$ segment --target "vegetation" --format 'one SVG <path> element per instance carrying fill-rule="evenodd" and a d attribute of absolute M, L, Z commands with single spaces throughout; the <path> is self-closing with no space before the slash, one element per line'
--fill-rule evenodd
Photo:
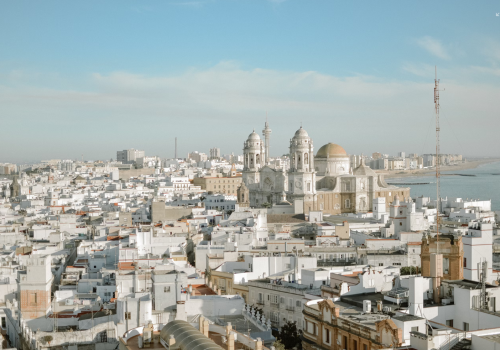
<path fill-rule="evenodd" d="M 50 335 L 47 335 L 43 337 L 43 341 L 49 344 L 50 346 L 50 343 L 53 339 L 54 338 Z"/>
<path fill-rule="evenodd" d="M 276 340 L 272 345 L 274 346 L 275 350 L 286 350 L 285 346 L 280 342 L 282 341 Z"/>
<path fill-rule="evenodd" d="M 262 207 L 267 208 L 271 208 L 272 205 L 268 202 L 266 202 L 262 204 Z"/>
<path fill-rule="evenodd" d="M 400 272 L 401 275 L 412 275 L 419 274 L 421 271 L 418 266 L 409 266 L 405 267 L 401 267 Z"/>
<path fill-rule="evenodd" d="M 301 333 L 297 328 L 296 322 L 288 321 L 281 329 L 278 334 L 277 339 L 284 347 L 284 349 L 293 349 L 302 350 Z"/>

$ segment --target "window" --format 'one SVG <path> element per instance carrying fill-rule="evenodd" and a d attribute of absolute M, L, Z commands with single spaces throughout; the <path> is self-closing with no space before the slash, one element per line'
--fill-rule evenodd
<path fill-rule="evenodd" d="M 465 256 L 463 259 L 463 266 L 464 268 L 467 267 L 467 261 Z"/>
<path fill-rule="evenodd" d="M 280 303 L 284 304 L 285 302 L 285 298 L 283 297 L 280 298 Z"/>
<path fill-rule="evenodd" d="M 402 222 L 398 223 L 401 225 L 399 226 L 402 226 Z"/>
<path fill-rule="evenodd" d="M 6 319 L 7 318 L 3 317 L 1 319 L 1 324 L 2 328 L 6 328 Z"/>
<path fill-rule="evenodd" d="M 125 312 L 125 319 L 128 320 L 126 319 L 130 320 L 131 318 L 131 312 Z"/>
<path fill-rule="evenodd" d="M 411 332 L 418 332 L 419 331 L 419 327 L 417 326 L 413 327 L 411 327 Z"/>
<path fill-rule="evenodd" d="M 469 323 L 465 322 L 463 322 L 463 330 L 465 331 L 469 331 Z"/>
<path fill-rule="evenodd" d="M 325 329 L 325 343 L 329 344 L 330 342 L 330 333 L 329 329 Z"/>
<path fill-rule="evenodd" d="M 379 266 L 384 266 L 384 264 L 383 263 L 379 263 Z"/>
<path fill-rule="evenodd" d="M 449 319 L 451 320 L 446 320 L 446 326 L 451 327 L 453 327 L 453 319 Z"/>
<path fill-rule="evenodd" d="M 107 342 L 107 333 L 108 332 L 104 331 L 100 333 L 99 334 L 100 342 Z"/>
<path fill-rule="evenodd" d="M 291 264 L 287 263 L 286 265 L 286 269 L 290 269 L 291 268 Z"/>
<path fill-rule="evenodd" d="M 301 302 L 302 301 L 298 300 L 296 302 L 296 307 L 301 307 Z"/>
<path fill-rule="evenodd" d="M 38 301 L 37 298 L 37 293 L 31 293 L 29 296 L 29 303 L 32 305 L 36 305 Z"/>
<path fill-rule="evenodd" d="M 170 286 L 166 286 L 165 288 L 164 286 L 164 292 L 166 293 L 170 292 Z"/>
<path fill-rule="evenodd" d="M 346 199 L 345 202 L 345 208 L 350 208 L 350 199 Z"/>

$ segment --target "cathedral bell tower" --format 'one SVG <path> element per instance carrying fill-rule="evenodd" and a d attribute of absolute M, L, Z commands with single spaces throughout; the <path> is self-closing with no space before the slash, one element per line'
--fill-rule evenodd
<path fill-rule="evenodd" d="M 265 140 L 265 158 L 264 163 L 265 165 L 269 165 L 270 161 L 269 157 L 270 145 L 270 135 L 272 132 L 272 131 L 269 127 L 269 125 L 266 118 L 265 128 L 264 128 L 262 132 L 264 136 Z"/>
<path fill-rule="evenodd" d="M 264 155 L 264 146 L 263 142 L 258 134 L 253 131 L 245 142 L 243 150 L 244 162 L 244 168 L 242 174 L 242 179 L 246 186 L 250 186 L 253 184 L 260 182 L 260 175 L 259 171 L 263 165 L 264 161 L 263 157 Z"/>
<path fill-rule="evenodd" d="M 303 205 L 303 209 L 306 214 L 311 210 L 315 210 L 316 178 L 314 163 L 313 143 L 307 132 L 301 127 L 296 132 L 294 136 L 290 141 L 290 167 L 288 175 L 288 181 L 289 185 L 288 192 L 288 197 L 290 202 L 297 206 Z"/>

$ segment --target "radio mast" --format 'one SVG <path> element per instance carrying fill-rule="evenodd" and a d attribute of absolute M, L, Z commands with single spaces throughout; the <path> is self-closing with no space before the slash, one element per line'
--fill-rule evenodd
<path fill-rule="evenodd" d="M 439 228 L 440 220 L 439 216 L 440 212 L 440 140 L 439 107 L 440 109 L 439 100 L 439 79 L 437 79 L 437 67 L 435 67 L 435 76 L 434 99 L 435 108 L 436 130 L 436 190 L 437 194 L 436 205 L 437 212 L 436 219 L 436 226 L 437 238 L 436 242 L 437 250 L 437 254 L 439 254 Z"/>

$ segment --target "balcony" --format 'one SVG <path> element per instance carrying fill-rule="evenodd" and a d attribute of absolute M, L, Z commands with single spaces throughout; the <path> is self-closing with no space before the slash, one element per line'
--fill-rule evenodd
<path fill-rule="evenodd" d="M 295 311 L 295 306 L 293 306 L 287 305 L 286 308 L 286 310 L 293 312 Z"/>
<path fill-rule="evenodd" d="M 256 303 L 258 305 L 264 305 L 264 300 L 257 300 Z"/>

